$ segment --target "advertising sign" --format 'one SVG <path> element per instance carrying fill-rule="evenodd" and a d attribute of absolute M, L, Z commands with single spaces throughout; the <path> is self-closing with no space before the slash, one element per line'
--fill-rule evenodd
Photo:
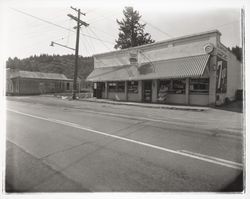
<path fill-rule="evenodd" d="M 219 93 L 226 93 L 227 89 L 227 63 L 226 61 L 219 58 L 218 57 L 217 66 L 216 79 L 217 83 L 216 86 L 216 92 Z"/>
<path fill-rule="evenodd" d="M 136 51 L 131 51 L 129 54 L 129 60 L 131 65 L 134 65 L 138 63 L 138 52 Z"/>

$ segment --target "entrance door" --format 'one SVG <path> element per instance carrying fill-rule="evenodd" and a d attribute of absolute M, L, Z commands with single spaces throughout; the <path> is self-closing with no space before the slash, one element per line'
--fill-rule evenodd
<path fill-rule="evenodd" d="M 145 102 L 150 103 L 152 100 L 152 80 L 146 80 L 148 81 L 143 81 L 143 102 Z"/>
<path fill-rule="evenodd" d="M 102 97 L 102 93 L 104 90 L 104 86 L 105 86 L 103 82 L 97 82 L 96 85 L 96 97 L 99 99 L 103 98 Z"/>

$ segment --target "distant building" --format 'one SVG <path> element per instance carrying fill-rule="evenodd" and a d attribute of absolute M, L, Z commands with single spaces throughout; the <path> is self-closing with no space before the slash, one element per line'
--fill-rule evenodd
<path fill-rule="evenodd" d="M 125 101 L 174 104 L 195 105 L 215 105 L 223 104 L 227 98 L 234 101 L 237 89 L 242 89 L 242 65 L 231 52 L 220 41 L 221 33 L 217 30 L 191 35 L 131 48 L 100 54 L 94 55 L 94 71 L 88 76 L 87 80 L 93 82 L 94 94 L 97 98 L 101 98 Z"/>
<path fill-rule="evenodd" d="M 52 93 L 71 92 L 73 88 L 73 81 L 72 79 L 68 79 L 64 74 L 52 73 L 35 72 L 27 71 L 15 70 L 11 69 L 7 69 L 6 74 L 6 94 L 9 95 L 28 95 L 41 94 Z"/>

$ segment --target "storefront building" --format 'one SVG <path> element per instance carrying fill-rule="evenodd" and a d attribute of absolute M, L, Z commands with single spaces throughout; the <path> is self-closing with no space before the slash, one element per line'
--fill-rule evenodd
<path fill-rule="evenodd" d="M 37 95 L 41 94 L 52 93 L 71 92 L 73 89 L 73 81 L 72 79 L 68 79 L 64 74 L 52 73 L 46 73 L 38 72 L 26 71 L 10 69 L 7 69 L 6 74 L 6 94 L 9 95 Z"/>
<path fill-rule="evenodd" d="M 94 96 L 100 98 L 125 101 L 173 104 L 210 106 L 222 104 L 227 100 L 235 100 L 235 94 L 238 89 L 242 89 L 242 65 L 236 58 L 220 41 L 221 33 L 217 30 L 182 37 L 117 51 L 94 55 L 94 71 L 88 76 L 87 80 L 93 82 Z"/>

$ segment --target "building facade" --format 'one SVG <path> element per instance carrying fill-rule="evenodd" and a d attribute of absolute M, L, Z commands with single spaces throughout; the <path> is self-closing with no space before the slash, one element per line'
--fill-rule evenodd
<path fill-rule="evenodd" d="M 88 76 L 87 80 L 93 82 L 94 96 L 100 98 L 125 101 L 190 105 L 197 105 L 208 106 L 219 105 L 224 103 L 226 99 L 235 100 L 235 94 L 238 89 L 242 89 L 242 65 L 236 58 L 220 41 L 221 33 L 217 30 L 182 37 L 117 51 L 94 55 L 94 71 Z"/>
<path fill-rule="evenodd" d="M 68 79 L 64 74 L 52 73 L 33 72 L 29 71 L 23 71 L 19 70 L 7 69 L 6 74 L 7 79 L 6 80 L 6 94 L 9 95 L 32 95 L 41 94 L 52 93 L 71 92 L 73 88 L 73 81 L 72 79 Z"/>

